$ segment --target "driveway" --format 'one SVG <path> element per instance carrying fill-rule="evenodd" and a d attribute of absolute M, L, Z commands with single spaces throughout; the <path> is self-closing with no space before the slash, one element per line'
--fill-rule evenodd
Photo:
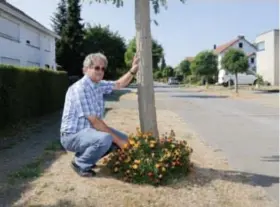
<path fill-rule="evenodd" d="M 188 91 L 185 89 L 180 89 L 175 87 L 171 87 L 161 84 L 155 84 L 155 90 L 157 97 L 157 108 L 164 107 L 169 109 L 179 114 L 199 136 L 203 139 L 217 151 L 221 151 L 228 159 L 230 166 L 237 171 L 245 172 L 252 177 L 252 180 L 256 185 L 264 187 L 267 191 L 274 199 L 279 200 L 278 196 L 279 178 L 279 144 L 278 140 L 279 134 L 279 119 L 278 108 L 266 106 L 255 100 L 248 100 L 232 99 L 225 96 L 217 96 L 195 92 Z"/>

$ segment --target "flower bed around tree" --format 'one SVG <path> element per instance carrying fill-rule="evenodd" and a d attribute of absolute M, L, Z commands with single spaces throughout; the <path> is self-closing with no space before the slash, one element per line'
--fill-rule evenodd
<path fill-rule="evenodd" d="M 150 184 L 156 186 L 166 184 L 176 178 L 179 178 L 187 175 L 192 165 L 190 161 L 190 156 L 192 152 L 192 148 L 187 145 L 186 141 L 182 141 L 176 140 L 174 132 L 171 130 L 170 135 L 166 135 L 159 139 L 154 137 L 148 133 L 141 133 L 137 128 L 137 133 L 129 136 L 129 143 L 124 150 L 118 150 L 110 154 L 108 158 L 104 158 L 104 162 L 110 170 L 112 175 L 124 181 L 137 184 Z"/>

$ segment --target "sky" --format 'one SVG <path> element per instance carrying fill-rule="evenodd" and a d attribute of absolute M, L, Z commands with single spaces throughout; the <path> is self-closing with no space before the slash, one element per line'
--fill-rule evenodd
<path fill-rule="evenodd" d="M 162 8 L 160 13 L 156 15 L 151 10 L 151 18 L 157 21 L 160 25 L 151 24 L 152 36 L 163 46 L 167 65 L 175 66 L 186 57 L 195 56 L 199 51 L 212 49 L 214 44 L 220 45 L 234 39 L 239 35 L 244 35 L 247 40 L 254 42 L 257 35 L 272 29 L 279 29 L 279 4 L 278 0 L 187 0 L 184 5 L 178 0 L 169 0 L 167 9 Z M 97 24 L 104 26 L 108 25 L 112 31 L 116 31 L 128 41 L 135 35 L 134 12 L 134 0 L 124 0 L 124 7 L 118 8 L 110 4 L 100 4 L 95 2 L 89 5 L 90 0 L 82 0 L 82 11 L 81 16 L 84 23 Z M 23 11 L 46 27 L 51 29 L 51 23 L 50 18 L 56 10 L 57 4 L 60 0 L 46 0 L 42 1 L 28 0 L 6 0 L 10 3 Z"/>

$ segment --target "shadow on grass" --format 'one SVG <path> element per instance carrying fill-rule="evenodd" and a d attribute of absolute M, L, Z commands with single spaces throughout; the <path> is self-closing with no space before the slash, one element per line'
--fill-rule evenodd
<path fill-rule="evenodd" d="M 30 134 L 38 133 L 42 132 L 44 127 L 49 124 L 53 120 L 52 117 L 59 117 L 61 112 L 60 110 L 44 116 L 31 118 L 22 120 L 17 123 L 13 124 L 11 124 L 8 126 L 4 128 L 0 129 L 0 150 L 10 149 L 11 148 L 17 144 L 21 142 L 26 140 L 31 137 Z"/>
<path fill-rule="evenodd" d="M 120 100 L 120 97 L 126 94 L 131 92 L 132 91 L 127 89 L 124 89 L 120 90 L 116 90 L 114 91 L 110 94 L 108 94 L 104 95 L 104 97 L 105 101 L 109 101 L 116 102 Z"/>
<path fill-rule="evenodd" d="M 170 97 L 181 98 L 192 98 L 207 99 L 211 99 L 224 98 L 228 98 L 228 96 L 211 95 L 173 95 Z"/>
<path fill-rule="evenodd" d="M 261 161 L 268 162 L 279 162 L 279 155 L 273 155 L 271 156 L 265 156 L 261 157 Z"/>
<path fill-rule="evenodd" d="M 279 93 L 279 89 L 269 89 L 265 90 L 266 89 L 262 90 L 255 90 L 254 93 L 259 94 L 266 94 L 275 93 Z"/>
<path fill-rule="evenodd" d="M 196 166 L 195 166 L 193 172 L 186 178 L 181 179 L 180 182 L 175 183 L 175 184 L 170 186 L 170 187 L 179 188 L 189 186 L 200 186 L 202 187 L 216 180 L 221 180 L 230 182 L 234 183 L 238 183 L 248 185 L 255 186 L 268 187 L 273 185 L 279 183 L 279 177 L 265 175 L 253 173 L 244 172 L 240 171 L 228 170 L 213 169 L 209 168 L 203 168 Z"/>
<path fill-rule="evenodd" d="M 206 168 L 202 168 L 195 165 L 194 167 L 188 175 L 170 181 L 162 187 L 176 188 L 175 189 L 195 187 L 202 187 L 207 185 L 216 180 L 220 180 L 248 185 L 255 186 L 268 187 L 273 185 L 279 183 L 279 177 L 263 175 L 261 174 L 251 173 L 239 171 L 229 170 L 230 171 L 225 170 Z M 104 177 L 109 178 L 116 179 L 106 166 L 102 165 L 98 174 L 96 175 L 99 177 Z"/>
<path fill-rule="evenodd" d="M 55 160 L 59 158 L 61 155 L 66 153 L 66 152 L 61 145 L 59 140 L 55 140 L 50 143 L 44 150 L 40 156 L 26 165 L 22 166 L 19 170 L 10 173 L 7 177 L 7 182 L 1 183 L 0 192 L 0 203 L 4 206 L 12 206 L 14 202 L 18 200 L 21 197 L 22 193 L 28 191 L 30 188 L 30 183 L 37 178 L 43 174 L 45 170 L 49 168 Z"/>
<path fill-rule="evenodd" d="M 59 200 L 56 204 L 52 205 L 31 205 L 28 207 L 77 207 L 80 206 L 76 204 L 71 201 L 67 200 Z M 93 207 L 95 206 L 90 205 Z"/>

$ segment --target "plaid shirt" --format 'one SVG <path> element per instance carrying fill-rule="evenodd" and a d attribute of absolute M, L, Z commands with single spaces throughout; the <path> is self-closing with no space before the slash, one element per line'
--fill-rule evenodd
<path fill-rule="evenodd" d="M 89 116 L 96 116 L 101 119 L 104 117 L 104 110 L 105 106 L 103 96 L 103 94 L 107 94 L 111 93 L 115 85 L 115 81 L 107 81 L 103 80 L 96 84 L 96 83 L 92 82 L 90 78 L 85 75 L 84 77 L 75 83 L 71 86 L 69 88 L 66 94 L 62 119 L 61 127 L 60 131 L 67 133 L 76 133 L 83 129 L 93 127 L 89 121 L 86 117 Z"/>

